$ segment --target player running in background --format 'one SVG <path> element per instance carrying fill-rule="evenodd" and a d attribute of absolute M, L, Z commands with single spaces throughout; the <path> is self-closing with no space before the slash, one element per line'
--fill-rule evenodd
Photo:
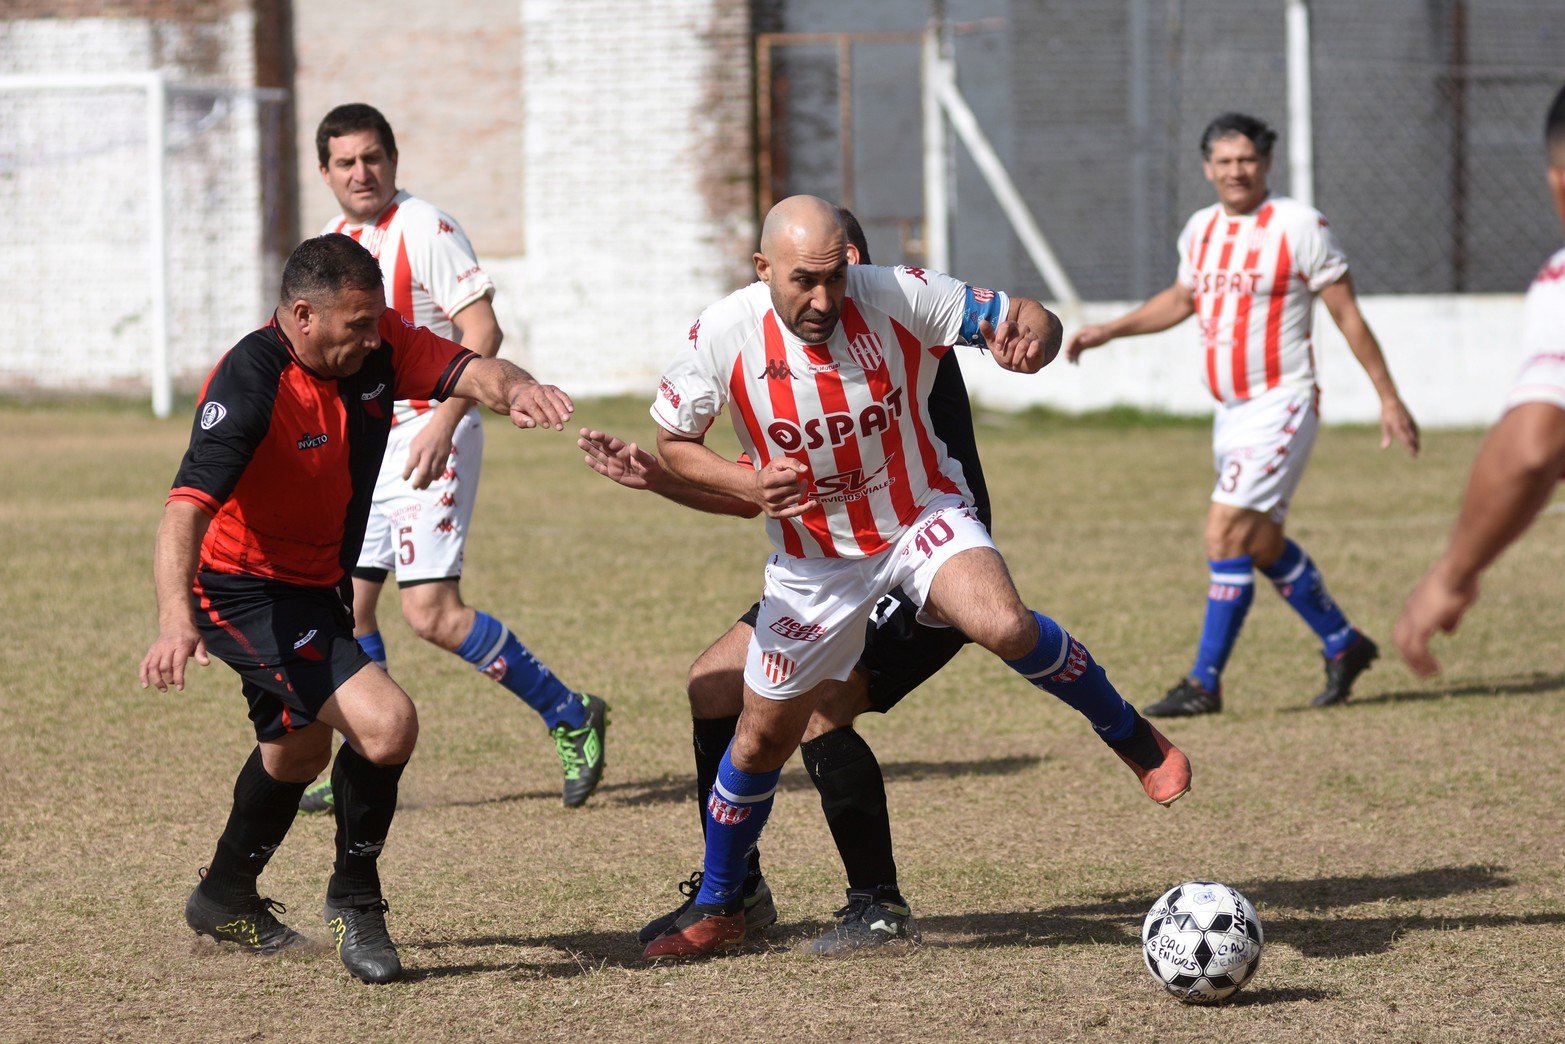
<path fill-rule="evenodd" d="M 344 736 L 334 764 L 336 855 L 324 913 L 344 966 L 365 982 L 386 982 L 401 976 L 400 959 L 387 931 L 377 862 L 395 813 L 399 779 L 417 741 L 417 713 L 408 695 L 367 657 L 353 637 L 346 574 L 358 557 L 376 474 L 391 425 L 390 400 L 464 395 L 510 417 L 517 426 L 561 428 L 573 410 L 569 398 L 505 361 L 486 359 L 405 320 L 387 308 L 376 259 L 344 235 L 310 239 L 295 250 L 284 268 L 280 304 L 268 326 L 245 337 L 218 362 L 203 388 L 189 444 L 160 521 L 153 561 L 160 631 L 139 667 L 142 686 L 183 689 L 187 660 L 207 665 L 209 649 L 239 673 L 258 742 L 236 779 L 230 816 L 211 861 L 184 909 L 187 924 L 198 933 L 268 954 L 304 941 L 273 914 L 284 908 L 258 895 L 257 879 L 290 829 L 302 792 L 330 760 L 333 729 Z"/>
<path fill-rule="evenodd" d="M 748 857 L 770 812 L 778 778 L 831 682 L 847 681 L 862 652 L 865 628 L 879 599 L 900 585 L 928 620 L 956 627 L 1032 682 L 1080 711 L 1136 773 L 1149 797 L 1167 805 L 1189 788 L 1189 762 L 1119 696 L 1085 648 L 1054 621 L 1025 607 L 974 508 L 963 474 L 928 428 L 927 404 L 937 360 L 955 344 L 985 344 L 1003 367 L 1026 373 L 1039 370 L 1058 350 L 1059 322 L 1036 302 L 974 288 L 931 270 L 850 266 L 841 214 L 825 200 L 796 195 L 768 213 L 755 263 L 759 280 L 703 312 L 694 341 L 666 370 L 653 409 L 663 467 L 696 488 L 761 506 L 775 551 L 767 564 L 762 602 L 745 658 L 743 710 L 708 799 L 704 872 L 694 903 L 645 948 L 647 958 L 695 956 L 738 943 L 746 933 L 743 897 Z M 704 435 L 726 405 L 752 467 L 724 460 L 704 445 Z"/>
<path fill-rule="evenodd" d="M 471 402 L 454 397 L 442 403 L 410 398 L 395 402 L 392 431 L 375 490 L 363 549 L 353 572 L 355 633 L 369 656 L 385 670 L 389 659 L 377 619 L 378 600 L 388 574 L 395 572 L 404 617 L 417 635 L 471 664 L 538 712 L 553 739 L 564 772 L 563 801 L 568 808 L 582 805 L 597 786 L 603 773 L 607 705 L 602 699 L 570 690 L 499 620 L 464 603 L 460 589 L 464 553 L 479 484 L 484 438 L 482 423 Z M 461 343 L 480 356 L 494 357 L 503 338 L 491 302 L 495 290 L 456 219 L 395 186 L 398 154 L 392 130 L 380 112 L 368 105 L 350 103 L 331 110 L 318 126 L 316 141 L 321 176 L 343 210 L 322 232 L 342 232 L 365 246 L 381 263 L 388 306 L 410 322 Z M 328 779 L 309 789 L 302 807 L 307 812 L 330 808 L 331 784 Z"/>
<path fill-rule="evenodd" d="M 1082 326 L 1065 345 L 1069 361 L 1116 338 L 1158 332 L 1197 314 L 1205 357 L 1205 380 L 1217 404 L 1214 425 L 1215 482 L 1204 533 L 1210 576 L 1204 625 L 1193 666 L 1163 699 L 1143 709 L 1147 715 L 1167 717 L 1219 712 L 1222 707 L 1222 673 L 1253 600 L 1256 568 L 1321 639 L 1326 683 L 1312 705 L 1324 706 L 1345 702 L 1357 677 L 1378 657 L 1377 645 L 1353 626 L 1328 593 L 1319 568 L 1300 546 L 1284 535 L 1284 521 L 1315 441 L 1319 419 L 1312 332 L 1315 299 L 1322 299 L 1381 398 L 1382 450 L 1397 440 L 1415 457 L 1419 447 L 1418 427 L 1400 398 L 1376 340 L 1360 313 L 1347 261 L 1323 217 L 1311 207 L 1269 192 L 1267 180 L 1276 133 L 1254 117 L 1229 112 L 1211 121 L 1201 139 L 1204 173 L 1216 190 L 1219 201 L 1191 216 L 1178 240 L 1179 268 L 1177 281 L 1133 311 L 1107 324 Z"/>
<path fill-rule="evenodd" d="M 1535 278 L 1525 300 L 1523 339 L 1529 356 L 1507 401 L 1505 413 L 1486 438 L 1473 465 L 1457 524 L 1444 553 L 1409 596 L 1393 633 L 1398 649 L 1416 673 L 1427 678 L 1440 667 L 1427 648 L 1434 631 L 1454 632 L 1464 613 L 1478 598 L 1478 577 L 1532 522 L 1550 498 L 1565 469 L 1565 252 L 1564 248 L 1551 256 Z M 1565 230 L 1565 91 L 1557 92 L 1546 118 L 1547 181 L 1561 226 Z"/>
<path fill-rule="evenodd" d="M 810 943 L 810 951 L 825 956 L 840 956 L 919 939 L 909 905 L 898 885 L 884 777 L 875 753 L 852 725 L 860 713 L 884 713 L 946 665 L 969 640 L 959 630 L 919 623 L 915 602 L 900 588 L 883 597 L 871 616 L 862 654 L 845 682 L 831 682 L 805 729 L 799 752 L 817 793 L 847 876 L 847 903 L 835 913 L 839 923 Z M 705 805 L 742 712 L 744 659 L 761 606 L 757 602 L 692 664 L 687 688 L 692 718 L 698 816 L 705 831 Z M 589 467 L 629 488 L 648 489 L 678 503 L 708 512 L 753 517 L 761 510 L 752 502 L 719 496 L 689 486 L 663 469 L 655 456 L 606 433 L 584 429 L 578 445 L 586 451 Z M 977 451 L 967 390 L 954 352 L 941 356 L 929 397 L 929 421 L 934 437 L 943 443 L 970 488 L 979 520 L 990 529 L 989 500 Z M 761 869 L 759 850 L 752 848 L 742 892 L 746 933 L 755 933 L 776 921 L 776 908 Z M 642 928 L 640 942 L 649 943 L 686 912 L 700 888 L 702 875 L 698 870 L 679 886 L 687 901 Z M 851 264 L 871 264 L 867 242 L 858 220 L 844 209 L 841 213 Z"/>

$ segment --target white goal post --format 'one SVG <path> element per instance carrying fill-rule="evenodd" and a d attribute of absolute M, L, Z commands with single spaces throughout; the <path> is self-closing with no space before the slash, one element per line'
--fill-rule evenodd
<path fill-rule="evenodd" d="M 236 87 L 171 80 L 160 71 L 109 74 L 56 74 L 0 75 L 0 97 L 40 93 L 125 91 L 138 92 L 144 97 L 145 113 L 144 131 L 145 163 L 143 175 L 147 192 L 144 271 L 148 284 L 148 333 L 150 342 L 142 371 L 150 388 L 153 414 L 163 419 L 171 415 L 173 403 L 173 372 L 170 347 L 170 290 L 169 285 L 170 223 L 167 194 L 169 180 L 169 119 L 171 99 L 185 94 L 220 99 L 247 99 L 252 102 L 280 102 L 288 99 L 288 91 L 277 88 Z M 225 273 L 215 271 L 198 274 L 201 278 L 222 279 Z M 122 186 L 92 187 L 107 191 L 123 190 Z"/>

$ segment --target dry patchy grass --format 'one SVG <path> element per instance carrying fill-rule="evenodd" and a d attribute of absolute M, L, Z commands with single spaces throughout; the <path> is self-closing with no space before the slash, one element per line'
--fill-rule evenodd
<path fill-rule="evenodd" d="M 1495 571 L 1461 636 L 1444 644 L 1446 676 L 1424 685 L 1387 658 L 1366 676 L 1350 706 L 1326 712 L 1303 709 L 1321 674 L 1307 630 L 1263 589 L 1228 676 L 1230 712 L 1168 729 L 1195 761 L 1196 790 L 1171 811 L 1154 807 L 1074 715 L 973 650 L 891 714 L 862 723 L 886 766 L 903 881 L 928 944 L 906 958 L 823 963 L 795 952 L 840 903 L 840 871 L 806 779 L 792 765 L 763 847 L 783 918 L 764 947 L 688 967 L 642 967 L 633 931 L 678 898 L 672 887 L 699 859 L 682 688 L 687 663 L 752 600 L 766 548 L 759 524 L 695 516 L 591 476 L 563 436 L 492 429 L 466 593 L 508 623 L 571 684 L 604 693 L 614 705 L 607 783 L 584 810 L 559 807 L 556 764 L 537 720 L 492 684 L 390 623 L 392 669 L 421 704 L 424 731 L 383 868 L 410 980 L 384 989 L 352 983 L 330 952 L 265 960 L 198 945 L 181 921 L 181 904 L 224 821 L 233 775 L 252 742 L 232 674 L 220 665 L 199 674 L 187 695 L 158 698 L 138 690 L 134 667 L 151 636 L 150 545 L 160 504 L 187 432 L 119 409 L 0 408 L 4 616 L 0 620 L 0 1037 L 23 1039 L 183 1039 L 712 1038 L 1559 1039 L 1564 1016 L 1563 733 L 1565 518 L 1551 513 Z M 1056 419 L 996 417 L 980 428 L 1000 539 L 1026 598 L 1079 633 L 1137 703 L 1155 697 L 1189 665 L 1205 584 L 1198 536 L 1208 480 L 1207 433 L 1201 425 L 1075 425 Z M 1402 596 L 1443 540 L 1478 436 L 1436 433 L 1419 463 L 1375 451 L 1372 433 L 1349 429 L 1324 434 L 1292 524 L 1354 619 L 1383 640 Z M 1259 978 L 1228 1008 L 1186 1009 L 1161 992 L 1143 970 L 1135 938 L 1144 909 L 1169 885 L 1195 876 L 1233 882 L 1256 901 L 1269 938 Z M 316 933 L 332 825 L 302 819 L 262 881 L 296 926 Z M 639 403 L 584 403 L 579 420 L 640 437 L 650 430 Z"/>

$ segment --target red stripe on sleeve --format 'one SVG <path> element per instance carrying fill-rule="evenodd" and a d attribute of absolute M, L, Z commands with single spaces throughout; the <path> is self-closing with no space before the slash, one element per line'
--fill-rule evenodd
<path fill-rule="evenodd" d="M 1247 251 L 1243 265 L 1243 271 L 1247 284 L 1247 289 L 1243 290 L 1236 310 L 1231 361 L 1234 393 L 1240 400 L 1249 398 L 1247 346 L 1250 312 L 1257 288 L 1256 283 L 1249 280 L 1249 275 L 1258 263 L 1263 240 L 1263 235 L 1274 209 L 1272 203 L 1266 203 L 1257 213 L 1255 225 L 1251 233 L 1251 245 Z"/>
<path fill-rule="evenodd" d="M 1292 266 L 1288 239 L 1285 231 L 1280 238 L 1277 261 L 1273 277 L 1266 329 L 1265 352 L 1266 389 L 1276 387 L 1280 382 L 1281 372 L 1280 339 L 1282 320 L 1288 295 L 1292 292 Z"/>
<path fill-rule="evenodd" d="M 883 453 L 886 459 L 888 476 L 891 480 L 890 493 L 900 524 L 908 525 L 916 518 L 918 507 L 910 486 L 906 459 L 902 451 L 903 441 L 900 418 L 894 416 L 890 399 L 894 391 L 883 352 L 881 362 L 874 370 L 866 373 L 871 391 L 877 402 L 885 406 L 889 422 L 882 436 Z M 868 326 L 853 301 L 846 298 L 843 313 L 844 330 L 849 338 L 869 334 Z M 950 349 L 948 345 L 934 350 L 937 357 Z M 913 394 L 906 389 L 903 394 Z"/>
<path fill-rule="evenodd" d="M 777 378 L 767 377 L 765 381 L 769 395 L 773 417 L 790 421 L 802 432 L 799 415 L 791 377 Z M 785 344 L 775 312 L 768 311 L 763 322 L 767 371 L 772 372 L 788 372 L 788 363 Z M 824 510 L 818 502 L 798 518 L 804 529 L 815 541 L 825 557 L 839 557 Z M 808 467 L 808 454 L 801 446 L 800 457 Z"/>
<path fill-rule="evenodd" d="M 170 503 L 176 500 L 186 501 L 194 504 L 210 517 L 214 517 L 221 508 L 221 504 L 213 497 L 201 490 L 187 486 L 181 486 L 172 489 L 165 503 Z"/>

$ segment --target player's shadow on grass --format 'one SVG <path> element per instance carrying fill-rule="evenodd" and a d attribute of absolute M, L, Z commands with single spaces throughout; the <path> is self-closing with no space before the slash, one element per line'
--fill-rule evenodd
<path fill-rule="evenodd" d="M 1538 924 L 1565 924 L 1563 913 L 1356 917 L 1327 912 L 1366 903 L 1399 900 L 1431 900 L 1507 888 L 1512 883 L 1500 866 L 1468 865 L 1384 875 L 1364 875 L 1291 879 L 1276 878 L 1232 882 L 1259 907 L 1267 940 L 1292 946 L 1309 957 L 1338 957 L 1387 951 L 1405 931 Z M 1154 896 L 1115 896 L 1094 902 L 1056 907 L 1047 910 L 920 917 L 927 945 L 941 947 L 1050 946 L 1121 941 L 1137 945 L 1142 920 Z"/>
<path fill-rule="evenodd" d="M 1017 755 L 960 761 L 906 761 L 881 763 L 886 779 L 893 783 L 1011 775 L 1026 771 L 1040 764 L 1043 758 L 1037 755 Z M 653 778 L 607 782 L 600 785 L 592 798 L 593 803 L 631 807 L 691 803 L 695 797 L 695 782 L 691 775 L 667 773 Z M 416 807 L 470 807 L 530 800 L 559 801 L 559 790 L 522 792 L 492 797 L 421 803 Z M 803 769 L 792 768 L 784 771 L 778 789 L 785 791 L 814 791 Z"/>
<path fill-rule="evenodd" d="M 1565 674 L 1548 675 L 1536 673 L 1530 675 L 1491 680 L 1479 680 L 1453 686 L 1443 685 L 1430 688 L 1392 691 L 1354 698 L 1351 703 L 1362 704 L 1393 703 L 1441 700 L 1447 698 L 1483 697 L 1553 693 L 1565 693 Z"/>

